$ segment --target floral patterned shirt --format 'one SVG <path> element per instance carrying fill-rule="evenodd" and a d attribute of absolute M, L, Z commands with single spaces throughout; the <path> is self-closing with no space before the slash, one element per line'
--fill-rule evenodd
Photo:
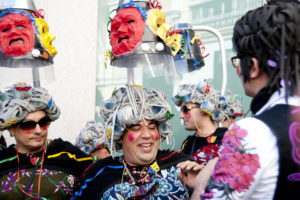
<path fill-rule="evenodd" d="M 273 199 L 279 173 L 279 154 L 276 137 L 265 123 L 258 119 L 250 117 L 241 120 L 231 126 L 230 130 L 225 133 L 223 140 L 219 159 L 216 165 L 211 177 L 205 190 L 201 195 L 201 199 L 232 199 L 239 200 L 243 199 L 252 200 L 269 200 Z M 279 104 L 286 104 L 284 92 L 279 93 L 275 92 L 264 106 L 255 114 L 260 114 L 265 110 Z M 299 105 L 299 99 L 289 98 L 289 105 Z"/>

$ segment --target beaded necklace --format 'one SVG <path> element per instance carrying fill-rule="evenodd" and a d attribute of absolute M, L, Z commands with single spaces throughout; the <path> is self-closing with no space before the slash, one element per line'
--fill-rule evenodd
<path fill-rule="evenodd" d="M 145 166 L 141 169 L 143 170 L 137 170 L 137 168 L 136 167 L 132 167 L 131 170 L 129 169 L 125 160 L 123 159 L 122 158 L 122 162 L 124 166 L 124 171 L 123 175 L 128 182 L 134 186 L 139 185 L 141 185 L 149 183 L 151 179 L 154 174 L 152 173 L 148 173 L 149 169 L 149 167 L 147 166 Z"/>
<path fill-rule="evenodd" d="M 21 192 L 30 197 L 34 199 L 37 199 L 38 200 L 40 195 L 40 191 L 41 175 L 44 161 L 45 149 L 43 149 L 42 159 L 41 163 L 39 176 L 38 187 L 38 195 L 39 196 L 35 197 L 32 195 L 23 190 L 21 186 L 19 181 L 20 165 L 20 161 L 19 154 L 17 150 L 18 149 L 16 149 L 18 164 L 18 170 L 17 175 L 19 190 L 20 188 Z M 33 173 L 35 173 L 34 171 Z"/>

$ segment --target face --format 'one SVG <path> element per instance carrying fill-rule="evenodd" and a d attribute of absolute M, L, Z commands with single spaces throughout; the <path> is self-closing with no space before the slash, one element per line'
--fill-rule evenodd
<path fill-rule="evenodd" d="M 23 127 L 21 124 L 16 126 L 16 127 L 10 129 L 10 131 L 14 134 L 18 151 L 22 153 L 33 153 L 41 151 L 45 146 L 47 138 L 47 130 L 50 124 L 50 123 L 49 119 L 48 122 L 43 120 L 46 119 L 46 114 L 45 112 L 40 110 L 41 111 L 37 111 L 29 113 L 21 123 L 23 122 L 30 123 L 30 121 L 39 122 L 40 122 L 40 126 L 38 123 L 33 129 Z"/>
<path fill-rule="evenodd" d="M 189 102 L 183 102 L 181 107 L 185 106 L 184 105 L 192 109 L 188 109 L 187 112 L 185 112 L 181 111 L 180 115 L 180 119 L 182 119 L 184 123 L 185 129 L 188 130 L 197 130 L 195 123 L 201 122 L 200 118 L 202 114 L 201 110 L 199 106 L 199 105 Z M 182 108 L 181 110 L 183 110 Z"/>
<path fill-rule="evenodd" d="M 38 24 L 39 37 L 40 38 L 43 45 L 52 56 L 55 56 L 57 54 L 57 50 L 55 48 L 52 44 L 52 41 L 56 38 L 54 34 L 49 33 L 49 29 L 48 25 L 44 19 L 40 18 L 35 18 L 37 26 Z"/>
<path fill-rule="evenodd" d="M 110 155 L 107 149 L 105 148 L 101 148 L 96 150 L 92 152 L 91 151 L 91 156 L 95 157 L 93 156 L 95 156 L 99 159 L 103 159 L 109 156 L 110 156 Z"/>
<path fill-rule="evenodd" d="M 146 120 L 146 125 L 144 121 L 141 121 L 137 124 L 131 127 L 126 130 L 123 138 L 122 145 L 124 156 L 125 161 L 130 165 L 134 166 L 145 165 L 152 163 L 155 159 L 158 151 L 159 145 L 159 135 L 157 127 L 154 121 Z"/>
<path fill-rule="evenodd" d="M 11 13 L 10 14 L 3 16 L 5 17 L 0 18 L 0 45 L 3 53 L 8 56 L 17 56 L 24 55 L 28 53 L 33 49 L 34 39 L 34 29 L 29 17 L 26 17 L 21 14 L 17 14 Z"/>
<path fill-rule="evenodd" d="M 111 23 L 111 35 L 110 42 L 112 47 L 112 51 L 114 55 L 122 55 L 130 52 L 136 49 L 137 46 L 142 40 L 143 35 L 144 31 L 145 22 L 142 17 L 137 8 L 129 7 L 131 8 L 123 8 L 119 10 L 117 14 L 113 19 Z"/>

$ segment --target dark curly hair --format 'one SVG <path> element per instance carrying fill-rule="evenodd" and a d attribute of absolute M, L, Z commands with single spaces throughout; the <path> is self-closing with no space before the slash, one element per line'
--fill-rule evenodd
<path fill-rule="evenodd" d="M 245 83 L 250 79 L 249 72 L 252 65 L 251 57 L 257 58 L 261 72 L 266 72 L 268 76 L 268 81 L 267 86 L 273 91 L 283 86 L 286 87 L 287 94 L 294 94 L 300 79 L 299 65 L 300 45 L 300 2 L 297 0 L 269 0 L 265 5 L 256 9 L 249 11 L 240 19 L 235 23 L 233 37 L 233 47 L 241 61 L 241 74 L 243 77 Z"/>

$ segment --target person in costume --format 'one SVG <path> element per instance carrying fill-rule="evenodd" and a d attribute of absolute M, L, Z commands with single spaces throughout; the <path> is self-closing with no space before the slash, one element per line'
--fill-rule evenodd
<path fill-rule="evenodd" d="M 181 148 L 182 152 L 189 156 L 200 164 L 206 165 L 208 161 L 216 157 L 218 157 L 222 139 L 224 134 L 228 129 L 224 127 L 218 127 L 218 124 L 223 122 L 228 119 L 228 115 L 225 113 L 226 103 L 225 97 L 221 96 L 219 92 L 215 90 L 210 81 L 205 80 L 195 84 L 187 84 L 179 86 L 178 93 L 173 97 L 173 101 L 176 105 L 181 107 L 180 119 L 182 119 L 186 130 L 191 131 L 195 131 L 195 134 L 187 137 L 183 143 Z"/>
<path fill-rule="evenodd" d="M 241 102 L 242 100 L 241 96 L 237 95 L 233 95 L 232 93 L 228 91 L 226 95 L 226 108 L 224 112 L 228 115 L 229 118 L 223 122 L 225 123 L 221 124 L 225 127 L 229 128 L 231 124 L 233 124 L 236 120 L 237 117 L 242 117 L 244 114 L 244 107 Z"/>
<path fill-rule="evenodd" d="M 7 149 L 0 151 L 0 199 L 53 199 L 57 200 L 64 199 L 69 199 L 73 194 L 74 190 L 82 176 L 83 171 L 92 163 L 92 158 L 88 156 L 70 143 L 61 139 L 47 140 L 48 128 L 52 122 L 59 118 L 60 112 L 53 99 L 44 88 L 33 88 L 25 83 L 17 83 L 10 88 L 5 94 L 7 100 L 3 101 L 0 110 L 0 130 L 8 130 L 11 136 L 15 138 L 16 145 L 10 145 Z"/>
<path fill-rule="evenodd" d="M 5 131 L 0 131 L 0 151 L 7 148 L 7 144 L 5 139 L 3 135 L 3 132 Z M 1 105 L 3 100 L 2 98 L 5 96 L 0 90 L 0 107 L 1 109 Z"/>
<path fill-rule="evenodd" d="M 182 153 L 168 150 L 159 150 L 159 146 L 163 140 L 171 141 L 172 137 L 172 128 L 166 121 L 172 117 L 170 106 L 165 99 L 165 94 L 155 89 L 149 88 L 145 88 L 135 85 L 128 85 L 114 91 L 112 97 L 104 102 L 101 112 L 102 118 L 104 119 L 106 131 L 106 141 L 112 153 L 123 151 L 123 155 L 110 157 L 98 161 L 87 171 L 80 188 L 75 194 L 74 199 L 160 199 L 162 200 L 171 198 L 176 199 L 189 199 L 189 190 L 183 183 L 179 177 L 188 178 L 191 182 L 194 175 L 203 167 L 195 162 L 189 161 L 189 158 Z M 187 170 L 188 177 L 181 173 L 177 174 L 178 169 Z"/>
<path fill-rule="evenodd" d="M 300 65 L 299 61 L 300 51 L 300 36 L 299 32 L 300 20 L 300 2 L 296 0 L 269 0 L 265 5 L 249 11 L 235 23 L 233 34 L 233 46 L 237 55 L 231 59 L 247 96 L 253 97 L 251 104 L 251 110 L 254 116 L 237 121 L 223 137 L 222 146 L 219 158 L 203 169 L 197 178 L 198 186 L 194 195 L 195 199 L 199 199 L 201 193 L 201 199 L 262 199 L 266 200 L 273 199 L 286 199 L 290 200 L 299 199 L 300 193 L 300 180 L 299 131 L 300 123 L 293 117 L 299 113 L 300 103 L 300 97 L 296 95 L 299 89 Z M 207 174 L 211 174 L 209 180 Z"/>
<path fill-rule="evenodd" d="M 108 147 L 105 143 L 105 133 L 103 124 L 100 122 L 97 123 L 92 121 L 89 121 L 84 129 L 81 131 L 79 136 L 77 137 L 75 146 L 79 147 L 80 149 L 88 155 L 92 156 L 95 160 L 102 159 L 107 157 L 111 155 L 110 154 Z"/>

